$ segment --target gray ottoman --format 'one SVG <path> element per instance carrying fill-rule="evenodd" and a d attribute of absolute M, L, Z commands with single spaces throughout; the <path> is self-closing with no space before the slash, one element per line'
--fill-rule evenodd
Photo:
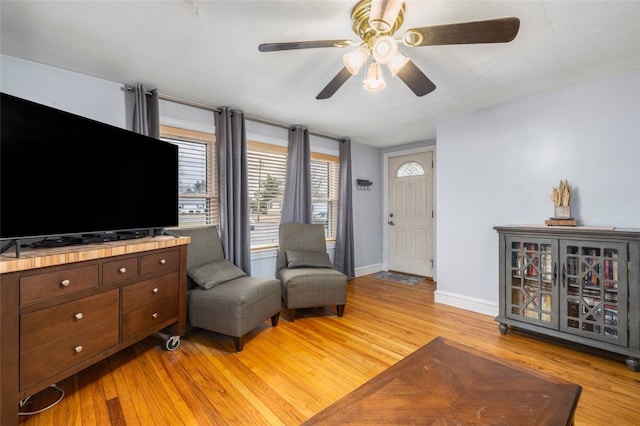
<path fill-rule="evenodd" d="M 211 330 L 233 337 L 236 351 L 243 351 L 243 336 L 262 323 L 267 318 L 271 317 L 272 326 L 277 326 L 281 305 L 281 292 L 279 280 L 254 277 L 241 277 L 207 290 L 197 287 L 189 291 L 188 310 L 190 326 Z"/>

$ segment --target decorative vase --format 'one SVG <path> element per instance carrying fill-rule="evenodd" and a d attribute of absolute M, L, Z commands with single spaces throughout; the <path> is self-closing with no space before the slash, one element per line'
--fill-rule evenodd
<path fill-rule="evenodd" d="M 554 217 L 557 218 L 563 218 L 563 219 L 567 218 L 571 218 L 571 207 L 569 206 L 554 206 Z"/>

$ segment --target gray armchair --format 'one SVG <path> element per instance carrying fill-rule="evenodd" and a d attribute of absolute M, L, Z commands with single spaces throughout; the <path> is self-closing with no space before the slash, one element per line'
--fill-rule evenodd
<path fill-rule="evenodd" d="M 318 307 L 335 305 L 338 318 L 343 316 L 347 295 L 347 276 L 334 269 L 326 250 L 324 224 L 281 224 L 279 230 L 279 245 L 277 257 L 276 276 L 281 281 L 283 303 L 288 311 L 288 316 L 291 321 L 295 321 L 296 309 L 301 308 Z"/>
<path fill-rule="evenodd" d="M 239 352 L 243 350 L 244 336 L 253 329 L 270 317 L 272 326 L 277 326 L 281 307 L 281 297 L 280 282 L 274 279 L 250 277 L 224 258 L 224 252 L 216 226 L 199 226 L 201 227 L 178 228 L 170 230 L 175 234 L 192 237 L 187 250 L 187 265 L 189 288 L 187 295 L 187 306 L 189 325 L 234 337 L 235 350 Z"/>

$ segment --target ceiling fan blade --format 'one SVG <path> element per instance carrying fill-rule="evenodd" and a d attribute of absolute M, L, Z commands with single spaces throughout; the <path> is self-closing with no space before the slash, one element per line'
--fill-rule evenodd
<path fill-rule="evenodd" d="M 515 17 L 511 17 L 480 21 L 416 28 L 410 29 L 405 32 L 403 39 L 405 44 L 412 47 L 442 45 L 467 44 L 490 43 L 498 43 L 509 42 L 514 39 L 518 32 L 520 24 L 520 20 Z"/>
<path fill-rule="evenodd" d="M 418 96 L 423 96 L 435 90 L 436 86 L 412 61 L 408 61 L 404 66 L 397 74 L 397 76 Z"/>
<path fill-rule="evenodd" d="M 344 40 L 322 40 L 310 41 L 292 42 L 270 43 L 263 43 L 258 46 L 258 50 L 261 52 L 269 52 L 287 50 L 330 47 L 348 47 L 353 44 L 351 40 Z"/>
<path fill-rule="evenodd" d="M 327 85 L 316 97 L 316 99 L 327 99 L 331 97 L 352 75 L 350 71 L 345 67 L 327 84 Z"/>

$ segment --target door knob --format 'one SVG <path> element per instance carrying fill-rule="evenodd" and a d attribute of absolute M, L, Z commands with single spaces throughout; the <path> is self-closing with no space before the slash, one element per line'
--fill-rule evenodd
<path fill-rule="evenodd" d="M 396 224 L 391 220 L 387 222 L 389 223 L 388 224 L 392 226 Z"/>

